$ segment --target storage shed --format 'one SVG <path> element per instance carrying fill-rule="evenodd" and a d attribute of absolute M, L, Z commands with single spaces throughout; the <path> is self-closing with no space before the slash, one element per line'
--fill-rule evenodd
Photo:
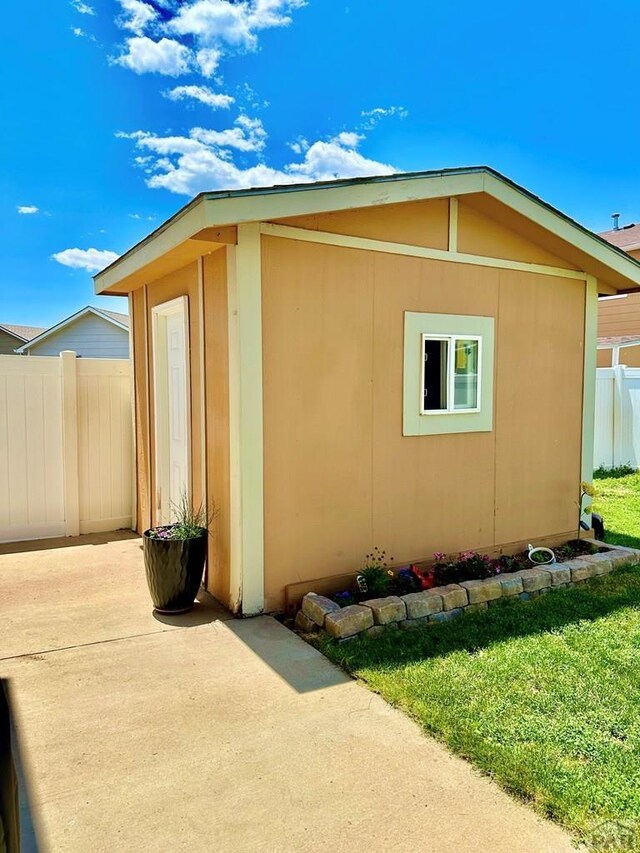
<path fill-rule="evenodd" d="M 530 541 L 551 543 L 576 536 L 580 482 L 592 477 L 597 297 L 638 290 L 640 263 L 494 171 L 479 167 L 202 194 L 95 278 L 97 293 L 129 295 L 134 347 L 138 530 L 172 520 L 172 506 L 182 490 L 218 509 L 209 551 L 206 586 L 228 608 L 243 615 L 283 609 L 288 594 L 300 595 L 331 576 L 355 571 L 375 544 L 402 562 L 427 558 L 435 551 L 515 551 Z"/>

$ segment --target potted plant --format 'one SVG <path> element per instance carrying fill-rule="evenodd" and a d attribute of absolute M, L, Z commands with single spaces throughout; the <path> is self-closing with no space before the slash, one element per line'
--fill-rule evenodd
<path fill-rule="evenodd" d="M 177 521 L 168 525 L 152 527 L 143 533 L 145 573 L 155 611 L 162 613 L 173 614 L 186 612 L 192 608 L 201 582 L 207 553 L 208 527 L 212 518 L 202 506 L 194 510 L 187 496 L 183 494 L 178 505 L 173 505 Z"/>

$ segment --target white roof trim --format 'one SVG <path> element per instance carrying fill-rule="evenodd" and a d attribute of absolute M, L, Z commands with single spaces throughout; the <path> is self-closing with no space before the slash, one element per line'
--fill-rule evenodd
<path fill-rule="evenodd" d="M 29 340 L 23 345 L 15 350 L 17 354 L 25 352 L 34 345 L 41 342 L 62 329 L 66 328 L 80 318 L 89 314 L 93 314 L 123 330 L 129 333 L 129 327 L 117 320 L 113 317 L 92 306 L 86 306 L 86 307 L 64 319 L 57 324 L 47 329 L 39 335 Z"/>
<path fill-rule="evenodd" d="M 484 192 L 514 210 L 636 285 L 640 285 L 640 264 L 621 249 L 610 244 L 523 188 L 488 167 L 473 167 L 466 169 L 444 170 L 438 172 L 412 173 L 320 183 L 201 194 L 151 234 L 94 277 L 96 293 L 104 292 L 191 237 L 201 229 L 250 222 L 259 222 L 295 216 Z"/>

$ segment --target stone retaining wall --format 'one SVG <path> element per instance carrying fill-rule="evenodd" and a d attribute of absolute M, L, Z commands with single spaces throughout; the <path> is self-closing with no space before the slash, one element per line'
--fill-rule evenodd
<path fill-rule="evenodd" d="M 390 628 L 410 629 L 434 622 L 447 621 L 465 613 L 485 609 L 502 598 L 515 597 L 528 599 L 555 589 L 561 589 L 576 585 L 598 575 L 609 573 L 616 567 L 640 563 L 640 550 L 613 546 L 609 551 L 577 557 L 566 562 L 532 568 L 495 576 L 482 580 L 472 580 L 399 596 L 395 595 L 373 599 L 342 608 L 329 598 L 311 592 L 305 596 L 295 621 L 296 628 L 304 633 L 323 630 L 336 640 L 348 640 L 362 633 L 376 635 Z"/>

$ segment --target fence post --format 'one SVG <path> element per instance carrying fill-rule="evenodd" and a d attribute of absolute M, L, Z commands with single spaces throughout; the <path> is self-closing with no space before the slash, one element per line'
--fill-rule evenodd
<path fill-rule="evenodd" d="M 65 535 L 70 536 L 77 536 L 80 532 L 79 509 L 78 438 L 77 383 L 76 353 L 72 351 L 62 351 L 60 355 L 61 361 L 63 441 L 64 501 L 65 511 Z"/>
<path fill-rule="evenodd" d="M 625 387 L 625 367 L 617 364 L 613 369 L 613 392 L 612 396 L 613 416 L 613 466 L 616 467 L 627 462 L 622 458 L 624 443 L 624 427 L 625 403 L 624 399 Z"/>

